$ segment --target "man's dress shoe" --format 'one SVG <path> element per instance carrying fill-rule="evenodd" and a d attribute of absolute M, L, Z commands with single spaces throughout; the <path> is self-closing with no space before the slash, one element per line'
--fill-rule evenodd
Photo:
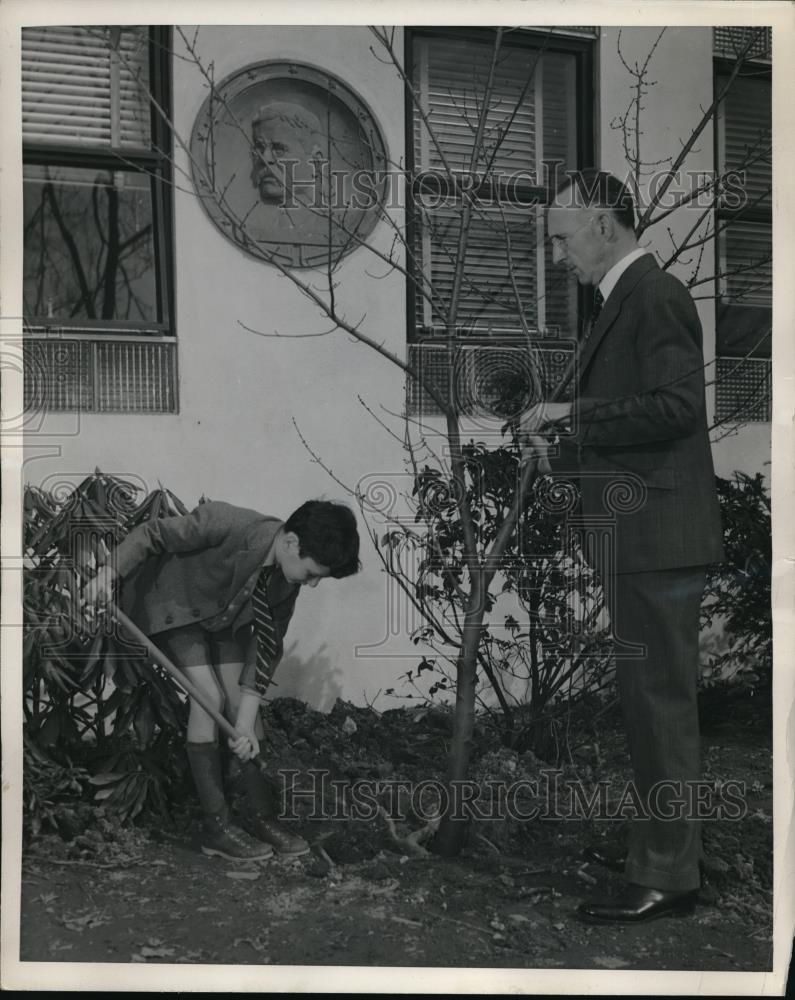
<path fill-rule="evenodd" d="M 615 898 L 581 903 L 576 912 L 581 918 L 590 922 L 605 923 L 639 923 L 665 916 L 683 916 L 693 912 L 698 890 L 678 891 L 658 890 L 630 883 L 623 893 Z"/>

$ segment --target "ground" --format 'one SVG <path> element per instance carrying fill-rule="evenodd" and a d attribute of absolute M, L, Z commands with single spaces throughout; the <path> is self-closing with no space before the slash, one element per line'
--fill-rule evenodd
<path fill-rule="evenodd" d="M 599 835 L 617 836 L 618 823 L 585 818 L 485 821 L 472 825 L 464 851 L 454 860 L 402 851 L 381 819 L 309 819 L 309 805 L 295 806 L 300 819 L 290 826 L 309 840 L 314 850 L 304 858 L 242 864 L 202 856 L 195 846 L 196 817 L 190 809 L 175 809 L 170 825 L 149 821 L 121 827 L 95 811 L 95 822 L 69 841 L 52 834 L 39 836 L 27 846 L 23 860 L 21 955 L 23 961 L 150 963 L 401 966 L 759 971 L 771 968 L 772 802 L 769 708 L 748 698 L 724 699 L 712 706 L 707 696 L 703 736 L 704 774 L 717 787 L 730 780 L 745 783 L 744 818 L 705 824 L 705 884 L 694 916 L 662 919 L 643 927 L 590 926 L 573 917 L 578 900 L 620 887 L 620 877 L 582 860 L 581 849 Z M 268 760 L 300 771 L 299 780 L 306 784 L 308 768 L 324 768 L 339 780 L 406 778 L 415 781 L 441 774 L 450 717 L 424 708 L 380 713 L 339 702 L 329 716 L 318 715 L 291 699 L 280 699 L 269 708 Z M 607 711 L 582 739 L 567 738 L 562 776 L 586 779 L 628 777 L 625 748 L 615 714 Z M 488 731 L 478 731 L 473 772 L 476 780 L 528 778 L 548 766 L 532 753 L 505 750 Z M 416 819 L 395 829 L 401 837 L 422 825 Z M 340 798 L 326 792 L 326 809 Z"/>

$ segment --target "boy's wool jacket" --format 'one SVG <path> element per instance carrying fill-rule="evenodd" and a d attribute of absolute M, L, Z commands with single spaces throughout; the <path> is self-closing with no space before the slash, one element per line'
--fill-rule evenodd
<path fill-rule="evenodd" d="M 134 622 L 149 635 L 200 622 L 211 632 L 231 627 L 235 630 L 254 621 L 251 594 L 282 522 L 277 518 L 222 502 L 204 502 L 188 515 L 155 519 L 133 529 L 114 551 L 114 567 L 121 582 L 120 605 Z M 268 593 L 277 634 L 278 647 L 274 667 L 282 655 L 283 641 L 300 587 L 287 583 L 278 571 L 271 574 Z"/>

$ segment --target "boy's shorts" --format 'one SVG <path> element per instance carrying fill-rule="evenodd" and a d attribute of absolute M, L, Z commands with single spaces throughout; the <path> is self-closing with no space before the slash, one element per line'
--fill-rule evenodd
<path fill-rule="evenodd" d="M 199 622 L 152 635 L 151 639 L 178 667 L 183 668 L 205 665 L 218 666 L 228 663 L 246 663 L 255 653 L 255 640 L 254 630 L 249 626 L 244 626 L 233 632 L 231 627 L 220 631 L 208 631 Z"/>

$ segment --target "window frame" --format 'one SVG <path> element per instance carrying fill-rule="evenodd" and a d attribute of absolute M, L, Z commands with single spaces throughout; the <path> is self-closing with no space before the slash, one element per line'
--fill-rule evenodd
<path fill-rule="evenodd" d="M 716 240 L 714 265 L 716 318 L 715 347 L 716 380 L 721 366 L 741 379 L 746 375 L 757 383 L 746 403 L 741 402 L 721 413 L 717 392 L 715 406 L 715 419 L 720 423 L 765 423 L 770 421 L 772 409 L 771 388 L 772 333 L 761 336 L 754 332 L 765 326 L 772 330 L 772 283 L 769 303 L 734 301 L 720 291 L 725 257 L 723 241 L 732 222 L 765 225 L 773 235 L 772 190 L 768 203 L 747 208 L 733 209 L 716 204 L 714 212 L 715 227 L 720 230 Z M 745 59 L 736 79 L 766 79 L 772 88 L 772 63 L 770 59 L 751 56 Z M 721 145 L 725 140 L 725 121 L 726 104 L 722 103 L 714 132 L 714 163 L 717 176 L 725 166 L 725 155 Z M 736 60 L 717 52 L 713 41 L 713 93 L 717 97 L 722 78 L 729 76 L 736 65 Z M 731 392 L 723 392 L 727 400 L 731 398 Z M 732 337 L 732 327 L 737 332 Z"/>
<path fill-rule="evenodd" d="M 577 168 L 582 168 L 595 162 L 595 50 L 598 36 L 569 32 L 549 32 L 523 28 L 514 30 L 511 35 L 511 46 L 536 50 L 544 44 L 546 51 L 575 56 L 575 155 Z M 407 81 L 414 78 L 414 41 L 419 38 L 459 39 L 472 41 L 493 42 L 494 28 L 464 27 L 411 26 L 404 29 L 404 62 Z M 404 92 L 405 150 L 406 171 L 409 182 L 406 186 L 406 245 L 414 247 L 418 224 L 413 195 L 413 183 L 417 166 L 414 145 L 414 102 L 407 82 Z M 414 281 L 408 279 L 406 283 L 406 345 L 427 344 L 430 340 L 416 324 L 416 297 Z M 577 306 L 578 320 L 584 315 L 587 305 L 585 290 L 577 284 Z"/>
<path fill-rule="evenodd" d="M 50 322 L 43 322 L 43 317 L 24 317 L 25 332 L 35 338 L 51 335 L 53 331 L 65 333 L 71 338 L 102 337 L 175 339 L 176 324 L 174 278 L 175 271 L 174 252 L 173 148 L 171 130 L 164 118 L 150 101 L 150 143 L 148 148 L 118 147 L 43 141 L 22 142 L 22 166 L 42 166 L 95 169 L 140 174 L 149 178 L 152 196 L 152 220 L 155 261 L 155 290 L 158 321 L 153 322 L 56 317 Z M 172 114 L 171 26 L 149 25 L 148 31 L 150 91 L 170 121 Z"/>

